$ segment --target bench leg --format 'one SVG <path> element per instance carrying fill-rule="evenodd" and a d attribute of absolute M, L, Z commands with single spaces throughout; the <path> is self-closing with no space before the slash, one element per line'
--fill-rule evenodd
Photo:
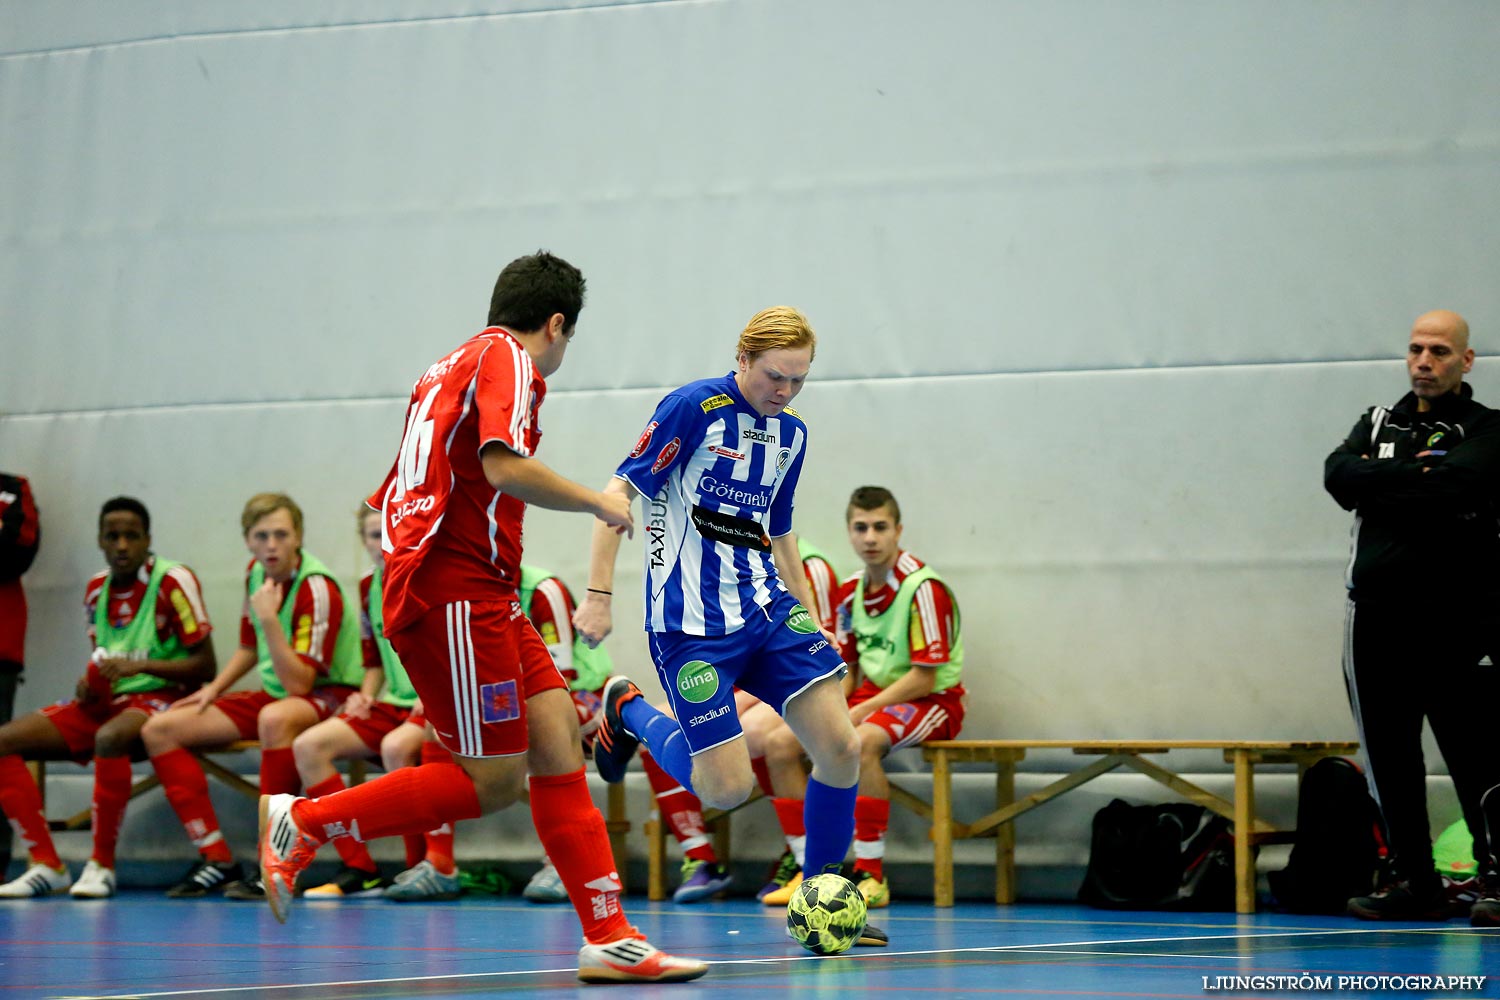
<path fill-rule="evenodd" d="M 998 904 L 1008 905 L 1014 903 L 1016 898 L 1015 869 L 1015 834 L 1014 819 L 1000 824 L 996 828 L 996 886 L 995 899 Z M 996 802 L 997 810 L 1013 804 L 1015 800 L 1015 763 L 1010 760 L 997 761 L 996 788 Z"/>
<path fill-rule="evenodd" d="M 626 809 L 626 791 L 623 783 L 607 785 L 606 796 L 606 827 L 617 872 L 623 887 L 625 886 L 628 855 L 626 836 L 631 828 Z"/>
<path fill-rule="evenodd" d="M 730 816 L 726 814 L 716 818 L 708 824 L 712 832 L 715 852 L 720 864 L 728 866 L 732 851 L 732 841 Z"/>
<path fill-rule="evenodd" d="M 666 864 L 666 834 L 665 825 L 658 813 L 654 812 L 645 825 L 648 842 L 648 899 L 652 901 L 662 901 L 667 898 L 665 870 Z"/>
<path fill-rule="evenodd" d="M 1256 870 L 1252 842 L 1252 833 L 1255 821 L 1254 766 L 1247 751 L 1240 750 L 1234 753 L 1234 859 L 1236 890 L 1236 913 L 1249 914 L 1256 912 Z"/>
<path fill-rule="evenodd" d="M 933 876 L 934 906 L 939 907 L 950 907 L 954 906 L 952 800 L 950 763 L 946 753 L 940 752 L 933 757 L 933 814 L 932 837 L 934 844 L 934 867 Z"/>

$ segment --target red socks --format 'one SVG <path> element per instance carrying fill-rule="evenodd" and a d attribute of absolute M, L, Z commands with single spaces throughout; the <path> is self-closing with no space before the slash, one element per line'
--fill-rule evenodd
<path fill-rule="evenodd" d="M 666 824 L 682 847 L 686 857 L 717 864 L 717 858 L 704 827 L 701 801 L 674 778 L 665 772 L 649 753 L 642 749 L 640 758 L 656 799 L 661 820 Z"/>
<path fill-rule="evenodd" d="M 188 750 L 179 747 L 150 759 L 169 801 L 190 839 L 205 859 L 212 862 L 227 864 L 233 862 L 233 855 L 223 838 L 209 795 L 207 780 L 198 761 Z"/>
<path fill-rule="evenodd" d="M 375 872 L 377 867 L 364 843 L 352 837 L 341 837 L 334 840 L 333 844 L 342 861 L 348 866 L 369 873 Z M 308 788 L 307 792 L 308 798 L 319 798 L 342 791 L 346 788 L 342 775 L 335 773 L 333 776 Z"/>
<path fill-rule="evenodd" d="M 103 758 L 95 756 L 94 761 L 95 775 L 92 818 L 94 844 L 92 858 L 100 865 L 109 869 L 114 869 L 117 841 L 129 799 L 132 780 L 131 762 L 128 756 Z"/>
<path fill-rule="evenodd" d="M 33 861 L 56 869 L 62 867 L 44 816 L 40 790 L 20 754 L 0 755 L 0 808 L 16 827 L 23 845 L 28 851 Z"/>
<path fill-rule="evenodd" d="M 889 824 L 890 800 L 858 795 L 855 802 L 855 837 L 854 842 L 855 870 L 869 871 L 877 880 L 883 880 L 884 839 Z"/>
<path fill-rule="evenodd" d="M 317 799 L 299 800 L 293 808 L 293 817 L 300 829 L 320 843 L 345 836 L 365 841 L 385 836 L 428 831 L 454 820 L 477 818 L 481 813 L 473 782 L 457 764 L 434 764 L 402 768 L 354 787 Z"/>
<path fill-rule="evenodd" d="M 302 786 L 301 779 L 296 767 L 293 750 L 288 746 L 261 750 L 260 771 L 260 790 L 262 794 L 300 793 Z"/>
<path fill-rule="evenodd" d="M 770 798 L 774 798 L 775 794 L 770 773 L 764 756 L 751 758 L 751 764 L 759 786 L 764 795 Z"/>
<path fill-rule="evenodd" d="M 581 922 L 586 941 L 595 945 L 641 935 L 624 917 L 619 900 L 623 887 L 614 863 L 604 821 L 590 795 L 582 768 L 568 775 L 530 777 L 530 801 L 534 824 L 547 856 L 553 860 Z"/>

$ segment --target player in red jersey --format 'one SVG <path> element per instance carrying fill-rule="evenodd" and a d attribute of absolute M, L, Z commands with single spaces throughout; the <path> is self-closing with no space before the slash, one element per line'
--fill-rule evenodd
<path fill-rule="evenodd" d="M 146 507 L 133 497 L 115 497 L 101 506 L 98 543 L 110 567 L 89 580 L 84 601 L 89 640 L 94 652 L 73 700 L 60 702 L 0 727 L 0 807 L 18 830 L 31 855 L 31 865 L 21 877 L 0 887 L 0 899 L 60 893 L 71 884 L 48 830 L 39 789 L 23 761 L 27 759 L 94 759 L 93 853 L 70 893 L 76 898 L 107 898 L 115 893 L 115 849 L 131 786 L 131 754 L 146 720 L 215 675 L 215 656 L 209 638 L 211 630 L 197 579 L 189 568 L 151 554 L 150 518 Z"/>
<path fill-rule="evenodd" d="M 336 713 L 363 678 L 357 622 L 352 610 L 346 614 L 340 586 L 320 560 L 302 547 L 302 510 L 285 494 L 263 493 L 249 499 L 240 517 L 246 545 L 253 558 L 246 572 L 246 602 L 241 616 L 240 646 L 216 678 L 148 722 L 141 735 L 169 802 L 202 857 L 167 894 L 173 897 L 199 897 L 222 887 L 226 897 L 241 899 L 264 898 L 257 875 L 245 878 L 219 828 L 203 771 L 191 748 L 220 746 L 242 739 L 258 739 L 261 745 L 260 786 L 263 793 L 282 792 L 301 788 L 291 744 L 299 733 Z M 260 690 L 228 690 L 251 670 L 259 672 Z"/>
<path fill-rule="evenodd" d="M 845 513 L 850 542 L 866 569 L 846 581 L 838 596 L 838 633 L 841 655 L 861 680 L 849 695 L 850 715 L 861 741 L 860 786 L 855 808 L 854 879 L 871 909 L 887 906 L 891 897 L 883 869 L 884 839 L 889 822 L 889 785 L 881 762 L 892 750 L 958 736 L 965 712 L 965 691 L 960 681 L 964 655 L 958 609 L 950 589 L 932 569 L 901 548 L 902 522 L 896 498 L 883 487 L 867 486 L 854 490 Z M 790 842 L 801 829 L 803 787 L 802 748 L 784 725 L 766 737 L 766 763 L 779 793 L 773 804 Z M 800 879 L 795 877 L 785 888 L 761 897 L 767 905 L 785 905 Z"/>
<path fill-rule="evenodd" d="M 0 471 L 0 723 L 11 721 L 15 695 L 24 667 L 28 609 L 22 578 L 33 562 L 39 547 L 41 532 L 37 509 L 28 478 Z M 0 880 L 11 859 L 12 832 L 9 826 L 0 825 Z"/>
<path fill-rule="evenodd" d="M 303 789 L 312 797 L 330 794 L 347 787 L 334 762 L 344 759 L 400 759 L 399 767 L 414 764 L 421 751 L 421 729 L 412 747 L 404 729 L 418 700 L 403 667 L 384 637 L 378 586 L 383 565 L 382 534 L 379 513 L 365 508 L 358 517 L 359 535 L 373 563 L 359 583 L 360 640 L 364 673 L 360 688 L 350 695 L 337 714 L 303 731 L 293 742 L 293 752 Z M 332 899 L 381 895 L 388 885 L 362 840 L 344 837 L 334 842 L 343 864 L 331 882 L 306 889 L 306 897 Z"/>
<path fill-rule="evenodd" d="M 584 278 L 574 266 L 544 251 L 512 261 L 499 275 L 491 301 L 488 327 L 432 364 L 415 383 L 396 465 L 369 504 L 383 513 L 385 572 L 383 598 L 386 632 L 421 697 L 427 718 L 457 762 L 406 768 L 318 800 L 271 794 L 261 798 L 261 866 L 269 903 L 278 920 L 285 920 L 297 877 L 324 841 L 357 834 L 362 839 L 427 830 L 442 822 L 471 818 L 506 807 L 521 797 L 529 771 L 532 817 L 548 856 L 566 862 L 561 873 L 585 932 L 578 976 L 584 982 L 688 981 L 705 973 L 706 964 L 670 956 L 649 944 L 624 916 L 606 828 L 586 785 L 577 716 L 565 680 L 520 608 L 522 518 L 529 502 L 560 511 L 587 512 L 622 533 L 634 527 L 628 502 L 562 478 L 534 456 L 540 437 L 537 416 L 551 375 L 562 363 L 583 304 Z"/>

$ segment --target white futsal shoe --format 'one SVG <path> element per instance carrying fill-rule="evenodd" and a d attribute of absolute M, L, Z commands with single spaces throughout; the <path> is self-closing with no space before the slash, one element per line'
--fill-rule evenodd
<path fill-rule="evenodd" d="M 115 871 L 103 866 L 91 857 L 70 890 L 70 896 L 79 899 L 107 899 L 115 894 L 117 886 Z"/>
<path fill-rule="evenodd" d="M 65 867 L 60 870 L 41 864 L 32 864 L 25 872 L 16 879 L 0 886 L 0 898 L 28 898 L 59 894 L 67 890 L 72 881 Z"/>
<path fill-rule="evenodd" d="M 708 964 L 700 961 L 672 956 L 658 949 L 642 938 L 627 938 L 604 944 L 585 944 L 580 951 L 578 979 L 585 983 L 660 983 L 685 982 L 699 978 L 707 972 Z"/>

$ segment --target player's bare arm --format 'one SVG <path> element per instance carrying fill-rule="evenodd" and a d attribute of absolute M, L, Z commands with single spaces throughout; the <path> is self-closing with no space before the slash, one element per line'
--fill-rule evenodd
<path fill-rule="evenodd" d="M 382 665 L 374 667 L 366 667 L 360 688 L 350 694 L 342 707 L 343 712 L 355 718 L 365 719 L 369 717 L 370 709 L 376 701 L 383 686 L 385 673 Z"/>
<path fill-rule="evenodd" d="M 783 584 L 804 609 L 809 609 L 810 613 L 816 608 L 803 568 L 795 533 L 790 532 L 771 540 L 772 557 Z M 837 638 L 819 625 L 819 631 L 828 642 L 835 643 Z"/>
<path fill-rule="evenodd" d="M 596 522 L 591 539 L 590 567 L 586 592 L 573 617 L 574 627 L 589 647 L 597 647 L 612 630 L 612 596 L 616 558 L 621 544 L 620 533 L 601 522 Z M 608 496 L 623 499 L 627 510 L 637 494 L 633 486 L 620 477 L 613 477 L 602 493 Z"/>
<path fill-rule="evenodd" d="M 913 701 L 930 695 L 933 691 L 937 673 L 936 665 L 922 664 L 913 664 L 910 670 L 871 698 L 850 709 L 851 719 L 856 725 L 876 712 L 888 706 Z"/>
<path fill-rule="evenodd" d="M 250 609 L 260 623 L 275 675 L 289 695 L 304 695 L 312 690 L 317 672 L 295 652 L 282 629 L 278 615 L 283 600 L 282 585 L 268 578 L 250 597 Z"/>
<path fill-rule="evenodd" d="M 257 655 L 255 650 L 244 647 L 239 647 L 220 671 L 209 681 L 196 691 L 175 702 L 172 708 L 195 708 L 201 713 L 226 692 L 257 664 Z"/>
<path fill-rule="evenodd" d="M 594 490 L 561 476 L 538 459 L 521 455 L 498 442 L 490 442 L 481 450 L 481 460 L 485 476 L 492 486 L 526 503 L 564 512 L 589 512 L 613 530 L 633 535 L 633 520 L 628 499 Z"/>

